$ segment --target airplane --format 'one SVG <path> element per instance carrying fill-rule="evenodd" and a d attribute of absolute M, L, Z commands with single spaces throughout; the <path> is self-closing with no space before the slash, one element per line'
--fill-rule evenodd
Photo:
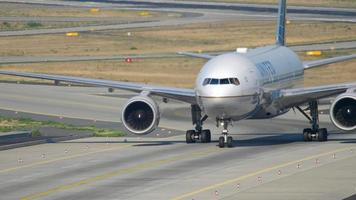
<path fill-rule="evenodd" d="M 165 100 L 172 99 L 184 102 L 191 105 L 191 116 L 194 129 L 186 131 L 186 143 L 211 143 L 211 131 L 203 128 L 204 121 L 209 118 L 215 120 L 218 127 L 222 127 L 222 134 L 219 138 L 218 144 L 219 148 L 233 147 L 233 138 L 229 135 L 228 126 L 234 122 L 246 119 L 268 119 L 282 115 L 295 108 L 301 112 L 311 123 L 311 127 L 303 130 L 304 141 L 327 141 L 328 137 L 327 129 L 319 127 L 318 100 L 324 98 L 338 95 L 330 107 L 330 117 L 333 124 L 340 129 L 348 131 L 356 129 L 356 82 L 312 87 L 302 87 L 304 71 L 317 67 L 356 58 L 356 54 L 325 59 L 302 62 L 294 51 L 285 46 L 285 34 L 287 5 L 286 0 L 279 0 L 278 17 L 276 32 L 276 44 L 260 47 L 243 52 L 230 52 L 215 56 L 211 55 L 185 52 L 179 52 L 183 55 L 207 59 L 208 60 L 201 69 L 196 79 L 195 89 L 189 89 L 157 86 L 135 83 L 46 74 L 10 71 L 0 70 L 0 74 L 41 79 L 52 80 L 56 83 L 67 82 L 126 90 L 138 93 L 138 95 L 128 100 L 124 106 L 121 115 L 122 123 L 127 130 L 137 135 L 145 135 L 157 128 L 160 120 L 160 112 L 158 104 L 152 97 L 157 95 Z M 310 115 L 301 108 L 302 105 L 309 105 Z"/>

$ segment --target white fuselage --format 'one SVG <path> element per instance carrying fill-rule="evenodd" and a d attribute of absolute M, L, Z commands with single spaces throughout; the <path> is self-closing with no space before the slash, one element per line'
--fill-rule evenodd
<path fill-rule="evenodd" d="M 247 118 L 270 118 L 285 113 L 285 111 L 276 109 L 271 102 L 264 98 L 264 94 L 268 93 L 269 90 L 273 90 L 294 87 L 301 84 L 303 79 L 304 69 L 302 63 L 296 54 L 291 50 L 283 46 L 266 46 L 248 51 L 247 53 L 239 53 L 235 52 L 220 55 L 209 60 L 203 67 L 199 73 L 196 82 L 196 91 L 199 105 L 202 109 L 210 118 L 229 119 L 235 121 Z M 238 84 L 231 79 L 238 78 Z"/>

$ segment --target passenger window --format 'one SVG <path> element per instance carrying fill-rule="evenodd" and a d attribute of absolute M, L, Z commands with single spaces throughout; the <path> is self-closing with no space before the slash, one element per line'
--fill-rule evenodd
<path fill-rule="evenodd" d="M 229 81 L 229 79 L 225 78 L 227 79 L 222 79 L 220 80 L 220 84 L 225 85 L 226 84 L 230 84 Z"/>
<path fill-rule="evenodd" d="M 211 79 L 210 84 L 215 85 L 219 84 L 219 79 Z"/>
<path fill-rule="evenodd" d="M 203 82 L 203 86 L 205 86 L 209 84 L 211 80 L 210 78 L 206 78 Z"/>
<path fill-rule="evenodd" d="M 236 78 L 229 78 L 231 84 L 238 85 L 236 86 L 240 85 L 240 83 L 238 79 Z"/>

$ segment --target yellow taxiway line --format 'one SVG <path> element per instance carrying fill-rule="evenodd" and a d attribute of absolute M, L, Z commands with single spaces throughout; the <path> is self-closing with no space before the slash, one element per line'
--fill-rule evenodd
<path fill-rule="evenodd" d="M 162 165 L 169 164 L 179 161 L 195 158 L 202 156 L 208 155 L 212 153 L 218 153 L 219 151 L 215 146 L 207 149 L 189 154 L 189 156 L 185 153 L 175 156 L 158 160 L 150 161 L 140 164 L 110 172 L 92 177 L 88 178 L 75 182 L 55 187 L 42 192 L 22 197 L 21 200 L 31 200 L 45 196 L 55 193 L 64 191 L 72 189 L 78 187 L 94 183 L 100 181 L 115 177 L 122 175 L 136 172 L 141 170 L 150 169 L 157 167 Z"/>
<path fill-rule="evenodd" d="M 235 178 L 231 179 L 218 183 L 190 192 L 181 195 L 177 197 L 172 198 L 171 200 L 179 200 L 186 199 L 193 196 L 203 192 L 216 189 L 216 188 L 232 184 L 255 176 L 281 168 L 300 163 L 306 161 L 333 154 L 349 150 L 355 147 L 347 147 L 345 148 L 341 148 L 333 151 L 322 153 L 315 155 L 306 157 L 301 159 L 280 164 L 267 168 L 263 169 Z"/>

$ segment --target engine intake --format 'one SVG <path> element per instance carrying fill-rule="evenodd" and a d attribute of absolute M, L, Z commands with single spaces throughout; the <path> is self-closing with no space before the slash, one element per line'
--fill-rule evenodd
<path fill-rule="evenodd" d="M 159 110 L 158 106 L 154 100 L 149 97 L 144 95 L 140 95 L 132 98 L 126 103 L 122 112 L 122 121 L 126 129 L 135 134 L 140 135 L 144 135 L 149 133 L 153 131 L 158 125 L 160 116 L 159 115 Z"/>
<path fill-rule="evenodd" d="M 343 130 L 347 130 L 348 131 L 356 129 L 356 94 L 354 93 L 346 93 L 337 97 L 334 102 L 330 108 L 330 114 L 331 120 L 334 124 L 334 125 Z"/>

